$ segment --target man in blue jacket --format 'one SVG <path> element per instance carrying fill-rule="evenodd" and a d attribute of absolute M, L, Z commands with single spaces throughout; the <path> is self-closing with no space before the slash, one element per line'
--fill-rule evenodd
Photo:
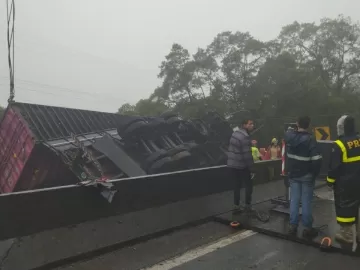
<path fill-rule="evenodd" d="M 290 183 L 290 193 L 291 197 L 290 204 L 290 218 L 289 233 L 295 235 L 296 235 L 299 221 L 299 213 L 300 199 L 302 204 L 302 221 L 304 228 L 303 237 L 309 238 L 313 238 L 317 236 L 317 231 L 313 228 L 312 207 L 312 202 L 315 183 L 315 180 L 320 171 L 322 158 L 318 149 L 316 139 L 307 131 L 310 125 L 310 120 L 309 116 L 299 117 L 297 124 L 297 130 L 290 130 L 285 134 L 287 165 L 287 171 Z"/>

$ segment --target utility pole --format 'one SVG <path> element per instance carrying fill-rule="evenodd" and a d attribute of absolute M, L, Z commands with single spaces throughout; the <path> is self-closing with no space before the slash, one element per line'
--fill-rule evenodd
<path fill-rule="evenodd" d="M 8 56 L 9 73 L 10 81 L 10 93 L 8 101 L 8 103 L 13 103 L 14 101 L 15 94 L 14 75 L 15 68 L 14 57 L 14 40 L 15 18 L 15 0 L 6 0 L 7 10 L 7 34 Z"/>

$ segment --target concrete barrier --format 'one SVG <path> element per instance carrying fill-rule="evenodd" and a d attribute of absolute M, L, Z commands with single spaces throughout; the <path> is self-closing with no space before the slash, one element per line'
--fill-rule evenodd
<path fill-rule="evenodd" d="M 149 208 L 159 207 L 167 204 L 201 197 L 232 190 L 234 181 L 226 166 L 215 167 L 145 176 L 116 180 L 112 182 L 117 192 L 112 202 L 108 203 L 100 194 L 99 189 L 92 187 L 86 187 L 77 185 L 14 193 L 0 195 L 0 213 L 7 218 L 0 222 L 0 240 L 29 235 L 46 230 L 67 226 L 98 219 L 143 210 Z M 266 161 L 257 163 L 255 167 L 260 176 L 254 180 L 256 184 L 268 182 L 270 178 L 267 168 L 272 167 L 277 170 L 280 165 L 280 161 Z"/>
<path fill-rule="evenodd" d="M 51 230 L 20 238 L 14 239 L 12 247 L 7 250 L 6 255 L 1 264 L 3 270 L 27 270 L 83 253 L 90 252 L 111 245 L 115 243 L 119 243 L 174 227 L 180 226 L 193 221 L 229 211 L 233 204 L 233 197 L 232 192 L 224 192 L 222 193 L 170 204 L 161 207 L 153 208 L 129 214 L 101 219 L 96 221 L 82 223 L 71 227 Z M 284 188 L 283 181 L 274 181 L 270 183 L 259 184 L 255 189 L 253 199 L 254 203 L 269 199 L 280 195 Z M 244 198 L 243 191 L 241 198 Z"/>
<path fill-rule="evenodd" d="M 92 251 L 104 247 L 174 227 L 180 226 L 184 224 L 228 211 L 232 205 L 232 193 L 227 191 L 232 187 L 228 174 L 221 174 L 222 178 L 216 178 L 223 187 L 220 192 L 213 192 L 209 195 L 205 195 L 213 189 L 205 184 L 200 187 L 205 190 L 201 193 L 198 188 L 194 188 L 200 196 L 187 199 L 179 200 L 180 196 L 175 196 L 175 192 L 184 193 L 183 189 L 177 190 L 172 188 L 170 189 L 177 201 L 154 206 L 156 199 L 148 201 L 149 197 L 143 198 L 149 202 L 148 207 L 141 210 L 118 215 L 112 213 L 107 217 L 103 216 L 99 219 L 80 223 L 76 225 L 39 232 L 9 240 L 0 242 L 0 251 L 2 255 L 1 269 L 30 269 L 71 257 L 75 255 Z M 275 183 L 278 177 L 265 176 L 272 166 L 274 171 L 280 171 L 280 160 L 271 162 L 263 162 L 256 165 L 258 176 L 254 181 L 257 186 L 254 192 L 254 200 L 262 200 L 266 196 L 277 196 L 281 191 L 282 181 L 278 181 L 278 186 L 269 189 L 269 182 Z M 31 226 L 39 228 L 38 220 L 33 220 L 33 224 L 22 223 L 23 227 Z M 46 216 L 41 217 L 38 212 L 35 216 L 45 222 Z M 258 193 L 260 186 L 264 186 L 263 191 Z M 185 181 L 191 189 L 190 181 Z M 196 179 L 192 178 L 194 184 L 196 187 Z M 63 212 L 61 218 L 66 218 Z M 218 169 L 224 171 L 224 167 Z M 167 192 L 163 188 L 161 192 Z M 170 193 L 165 198 L 169 198 Z M 89 202 L 89 207 L 93 204 Z M 152 189 L 147 190 L 151 193 Z M 23 229 L 22 233 L 27 232 Z M 83 203 L 79 204 L 84 207 Z M 48 202 L 48 206 L 52 204 Z"/>

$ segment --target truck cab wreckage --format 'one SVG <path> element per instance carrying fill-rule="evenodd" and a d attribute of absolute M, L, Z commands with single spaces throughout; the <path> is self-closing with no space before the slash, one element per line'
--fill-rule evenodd
<path fill-rule="evenodd" d="M 359 247 L 341 245 L 332 241 L 337 226 L 331 192 L 326 189 L 325 183 L 332 141 L 318 141 L 324 161 L 320 177 L 316 181 L 314 208 L 314 220 L 320 235 L 313 240 L 291 237 L 287 233 L 289 200 L 288 183 L 284 168 L 286 160 L 257 161 L 254 188 L 255 201 L 253 213 L 233 212 L 231 201 L 233 182 L 226 168 L 226 149 L 232 129 L 224 119 L 214 112 L 209 112 L 204 119 L 183 120 L 178 114 L 168 112 L 159 117 L 139 117 L 13 102 L 7 109 L 0 126 L 0 210 L 4 218 L 0 223 L 0 245 L 4 251 L 1 264 L 4 269 L 55 269 L 93 258 L 192 225 L 210 221 L 228 226 L 232 224 L 235 229 L 244 229 L 277 238 L 289 240 L 325 250 L 353 256 L 359 256 Z M 49 249 L 47 257 L 28 256 L 19 261 L 19 257 L 31 250 L 36 253 Z M 66 241 L 62 242 L 54 236 L 58 234 L 72 242 L 71 249 Z M 129 225 L 124 225 L 119 219 L 126 220 Z M 79 244 L 86 238 L 87 245 Z M 55 242 L 58 247 L 55 252 Z"/>

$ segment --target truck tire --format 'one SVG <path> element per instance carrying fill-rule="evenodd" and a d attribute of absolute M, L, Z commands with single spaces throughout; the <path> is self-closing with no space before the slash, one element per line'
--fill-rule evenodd
<path fill-rule="evenodd" d="M 159 159 L 167 156 L 167 151 L 165 150 L 160 150 L 156 152 L 151 154 L 147 157 L 145 162 L 148 164 L 150 164 Z"/>
<path fill-rule="evenodd" d="M 168 111 L 163 113 L 159 116 L 162 118 L 166 121 L 171 118 L 174 117 L 178 117 L 178 114 L 171 111 Z"/>
<path fill-rule="evenodd" d="M 189 143 L 184 143 L 183 146 L 187 149 L 191 151 L 192 150 L 199 147 L 199 144 L 191 142 Z"/>
<path fill-rule="evenodd" d="M 172 159 L 169 157 L 164 157 L 154 162 L 151 166 L 147 171 L 149 172 L 147 173 L 154 174 L 164 172 L 168 172 L 166 164 L 167 165 L 171 163 L 172 163 Z"/>
<path fill-rule="evenodd" d="M 127 138 L 137 135 L 138 138 L 141 134 L 137 134 L 137 133 L 146 129 L 147 125 L 147 123 L 143 121 L 139 121 L 132 123 L 128 128 L 124 130 L 123 135 L 124 139 Z"/>
<path fill-rule="evenodd" d="M 191 153 L 185 150 L 186 151 L 182 151 L 177 153 L 172 156 L 171 155 L 171 159 L 174 161 L 177 161 L 187 158 L 191 157 Z"/>
<path fill-rule="evenodd" d="M 151 139 L 156 139 L 160 136 L 167 133 L 169 128 L 169 126 L 166 122 L 162 120 L 163 121 L 157 121 L 149 122 L 148 125 L 150 130 L 152 131 L 145 134 L 146 138 Z"/>
<path fill-rule="evenodd" d="M 203 149 L 202 145 L 200 145 L 196 143 L 186 143 L 188 144 L 184 144 L 188 147 L 188 151 L 190 152 L 194 159 L 198 161 L 200 167 L 208 167 L 214 165 L 212 161 L 209 157 L 207 152 Z"/>
<path fill-rule="evenodd" d="M 120 136 L 122 136 L 123 133 L 124 135 L 125 130 L 131 126 L 131 125 L 136 123 L 138 122 L 142 122 L 146 123 L 145 119 L 141 117 L 139 117 L 134 119 L 133 119 L 129 121 L 124 124 L 121 124 L 121 125 L 117 127 L 117 131 Z"/>
<path fill-rule="evenodd" d="M 146 119 L 142 117 L 136 117 L 126 122 L 120 126 L 119 127 L 123 129 L 126 129 L 127 128 L 132 124 L 136 122 L 137 122 L 141 121 L 146 122 Z"/>
<path fill-rule="evenodd" d="M 196 160 L 193 159 L 193 157 L 190 152 L 186 151 L 183 151 L 176 154 L 171 157 L 172 161 L 173 171 L 177 171 L 184 170 L 199 168 L 200 165 L 199 164 Z"/>
<path fill-rule="evenodd" d="M 168 157 L 167 155 L 167 151 L 165 150 L 160 150 L 156 152 L 151 154 L 146 159 L 144 163 L 144 168 L 146 171 L 150 169 L 153 165 L 154 163 L 163 158 Z"/>
<path fill-rule="evenodd" d="M 169 118 L 166 120 L 166 124 L 167 123 L 171 125 L 178 125 L 183 122 L 183 120 L 176 116 L 174 116 Z"/>
<path fill-rule="evenodd" d="M 195 127 L 201 135 L 206 136 L 210 135 L 209 134 L 209 131 L 206 126 L 204 122 L 201 120 L 199 119 L 196 119 L 192 120 L 192 121 Z"/>
<path fill-rule="evenodd" d="M 175 155 L 180 152 L 187 151 L 187 148 L 186 147 L 181 145 L 182 146 L 178 146 L 171 149 L 167 151 L 167 156 L 171 157 Z"/>

